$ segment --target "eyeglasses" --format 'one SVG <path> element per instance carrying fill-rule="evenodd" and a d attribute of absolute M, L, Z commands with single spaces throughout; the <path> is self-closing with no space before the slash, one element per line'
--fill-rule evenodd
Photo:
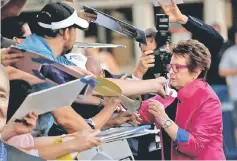
<path fill-rule="evenodd" d="M 181 69 L 188 68 L 188 66 L 187 65 L 175 64 L 167 64 L 166 67 L 167 71 L 170 71 L 171 67 L 174 73 L 178 73 L 180 70 Z"/>

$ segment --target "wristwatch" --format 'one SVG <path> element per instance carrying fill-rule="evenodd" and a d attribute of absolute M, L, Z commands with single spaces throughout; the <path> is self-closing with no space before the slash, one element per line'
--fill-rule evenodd
<path fill-rule="evenodd" d="M 89 119 L 85 119 L 85 120 L 92 129 L 95 129 L 95 125 L 94 121 L 90 118 Z"/>
<path fill-rule="evenodd" d="M 172 121 L 169 119 L 168 118 L 162 126 L 164 128 L 168 128 L 170 125 L 171 127 Z"/>

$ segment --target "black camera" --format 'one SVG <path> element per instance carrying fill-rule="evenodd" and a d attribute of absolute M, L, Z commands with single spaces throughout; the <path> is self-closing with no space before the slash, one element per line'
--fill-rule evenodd
<path fill-rule="evenodd" d="M 156 14 L 156 27 L 157 31 L 155 39 L 157 46 L 158 47 L 154 50 L 155 60 L 155 65 L 151 70 L 152 74 L 157 75 L 155 74 L 160 74 L 157 76 L 165 76 L 166 78 L 166 75 L 168 72 L 166 68 L 166 65 L 170 63 L 171 57 L 171 53 L 170 53 L 165 49 L 164 45 L 169 44 L 170 42 L 170 35 L 168 31 L 169 27 L 169 18 L 167 15 L 163 14 Z"/>

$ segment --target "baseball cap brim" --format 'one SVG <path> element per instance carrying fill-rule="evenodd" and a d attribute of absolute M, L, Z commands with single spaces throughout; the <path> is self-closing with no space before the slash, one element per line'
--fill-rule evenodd
<path fill-rule="evenodd" d="M 79 17 L 77 17 L 76 19 L 75 17 L 75 22 L 74 22 L 76 26 L 80 27 L 78 28 L 86 29 L 90 26 L 89 25 L 88 21 L 85 20 Z"/>
<path fill-rule="evenodd" d="M 74 8 L 74 13 L 72 15 L 65 19 L 61 21 L 55 22 L 50 23 L 52 24 L 41 23 L 43 22 L 38 22 L 39 25 L 44 28 L 48 28 L 53 30 L 66 28 L 74 25 L 80 29 L 87 29 L 89 27 L 89 23 L 85 20 L 79 17 L 78 16 L 76 11 Z"/>

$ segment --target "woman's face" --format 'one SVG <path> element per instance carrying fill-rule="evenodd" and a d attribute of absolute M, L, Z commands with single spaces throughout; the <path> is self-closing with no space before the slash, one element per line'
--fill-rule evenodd
<path fill-rule="evenodd" d="M 188 57 L 185 57 L 177 56 L 174 54 L 171 59 L 171 61 L 170 63 L 172 67 L 171 68 L 169 71 L 170 75 L 170 82 L 171 86 L 177 89 L 180 89 L 186 86 L 191 83 L 191 82 L 197 78 L 198 74 L 199 73 L 193 73 L 189 72 L 188 67 L 187 69 Z"/>

